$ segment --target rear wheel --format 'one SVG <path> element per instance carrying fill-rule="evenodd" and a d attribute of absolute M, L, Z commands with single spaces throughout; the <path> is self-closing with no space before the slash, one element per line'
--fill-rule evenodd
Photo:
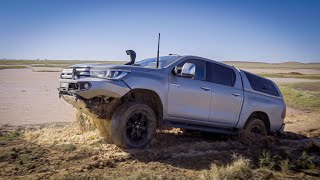
<path fill-rule="evenodd" d="M 124 148 L 142 148 L 149 144 L 151 140 L 152 140 L 156 130 L 156 117 L 153 110 L 149 106 L 135 102 L 129 102 L 121 105 L 115 112 L 112 117 L 111 124 L 111 130 L 112 134 L 111 134 L 113 142 L 117 145 Z"/>
<path fill-rule="evenodd" d="M 266 124 L 261 120 L 257 118 L 251 118 L 246 124 L 243 130 L 241 131 L 240 136 L 242 140 L 249 141 L 254 141 L 258 139 L 263 136 L 267 136 L 268 134 L 268 130 Z"/>
<path fill-rule="evenodd" d="M 248 132 L 255 134 L 264 135 L 264 136 L 268 134 L 267 128 L 265 124 L 262 120 L 255 118 L 254 118 L 250 120 L 249 121 L 246 125 L 244 129 Z"/>

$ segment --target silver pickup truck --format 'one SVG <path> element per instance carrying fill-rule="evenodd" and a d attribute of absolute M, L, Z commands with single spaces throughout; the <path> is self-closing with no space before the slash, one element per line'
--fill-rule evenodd
<path fill-rule="evenodd" d="M 286 108 L 282 94 L 274 82 L 250 73 L 216 61 L 200 57 L 171 55 L 158 58 L 150 58 L 135 62 L 135 56 L 131 56 L 131 62 L 124 65 L 98 65 L 92 64 L 74 65 L 67 69 L 63 69 L 61 74 L 59 92 L 62 97 L 76 108 L 86 114 L 93 117 L 110 122 L 109 130 L 113 142 L 117 145 L 124 148 L 142 148 L 149 144 L 153 137 L 157 128 L 163 125 L 191 130 L 203 131 L 226 134 L 236 134 L 241 131 L 261 135 L 266 135 L 284 130 L 284 119 L 286 115 Z"/>

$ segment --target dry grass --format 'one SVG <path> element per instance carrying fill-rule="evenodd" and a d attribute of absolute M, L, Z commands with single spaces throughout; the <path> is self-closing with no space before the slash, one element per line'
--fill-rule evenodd
<path fill-rule="evenodd" d="M 47 127 L 40 129 L 32 130 L 27 128 L 23 136 L 26 141 L 34 143 L 39 145 L 58 146 L 64 151 L 74 151 L 77 147 L 86 148 L 90 147 L 91 148 L 105 149 L 106 148 L 115 148 L 111 145 L 113 147 L 109 147 L 109 136 L 110 130 L 108 129 L 110 126 L 110 121 L 92 118 L 78 111 L 76 114 L 76 122 L 62 127 L 60 126 L 55 126 Z"/>
<path fill-rule="evenodd" d="M 290 106 L 302 109 L 316 108 L 320 108 L 320 87 L 319 83 L 307 82 L 303 83 L 288 83 L 278 84 L 281 91 L 284 97 L 286 104 Z"/>
<path fill-rule="evenodd" d="M 289 163 L 291 162 L 287 159 L 284 160 L 281 160 L 280 163 L 280 168 L 283 175 L 288 174 L 286 173 L 290 170 L 291 166 Z"/>
<path fill-rule="evenodd" d="M 268 152 L 267 151 L 263 151 L 259 159 L 259 164 L 260 168 L 266 168 L 271 170 L 274 169 L 275 164 L 276 166 L 275 157 Z"/>
<path fill-rule="evenodd" d="M 146 170 L 141 170 L 137 171 L 138 172 L 132 174 L 132 175 L 125 178 L 119 178 L 119 180 L 121 179 L 122 180 L 160 180 L 169 179 L 164 176 L 155 174 L 154 172 Z"/>
<path fill-rule="evenodd" d="M 244 180 L 249 179 L 272 179 L 280 175 L 283 178 L 287 178 L 291 176 L 293 172 L 292 170 L 294 169 L 299 171 L 305 169 L 311 170 L 315 170 L 315 166 L 313 162 L 314 157 L 305 152 L 303 152 L 297 159 L 293 158 L 289 159 L 282 159 L 281 157 L 277 157 L 273 155 L 269 152 L 263 151 L 259 158 L 258 164 L 254 164 L 251 160 L 239 155 L 233 155 L 233 161 L 229 164 L 220 166 L 216 164 L 212 164 L 209 170 L 204 170 L 200 178 L 203 179 L 217 180 L 238 179 Z"/>
<path fill-rule="evenodd" d="M 313 159 L 314 161 L 314 157 L 308 154 L 307 152 L 303 151 L 299 158 L 297 159 L 295 163 L 296 167 L 306 169 L 311 169 L 315 168 L 314 166 Z"/>
<path fill-rule="evenodd" d="M 204 179 L 220 180 L 229 179 L 244 179 L 242 180 L 250 179 L 253 175 L 253 169 L 252 171 L 250 160 L 243 157 L 237 157 L 231 164 L 224 166 L 219 166 L 213 163 L 209 171 L 205 171 L 202 176 L 201 178 Z"/>
<path fill-rule="evenodd" d="M 13 66 L 0 66 L 0 70 L 5 69 L 24 69 L 28 67 L 26 66 L 15 65 Z"/>
<path fill-rule="evenodd" d="M 238 68 L 253 69 L 320 69 L 320 63 L 305 63 L 293 62 L 275 63 L 269 63 L 253 62 L 235 61 L 225 61 L 224 63 L 231 65 L 232 65 Z"/>
<path fill-rule="evenodd" d="M 17 132 L 12 132 L 14 133 L 3 134 L 5 135 L 0 134 L 0 141 L 10 141 L 14 140 L 18 138 L 20 138 L 20 134 Z"/>
<path fill-rule="evenodd" d="M 11 165 L 20 169 L 18 174 L 23 176 L 27 179 L 26 173 L 30 173 L 30 169 L 21 169 L 23 167 L 32 166 L 36 173 L 32 172 L 32 177 L 37 176 L 37 172 L 48 166 L 47 162 L 54 163 L 54 167 L 60 167 L 54 172 L 57 174 L 52 173 L 50 169 L 46 170 L 47 177 L 51 177 L 51 179 L 123 179 L 238 179 L 257 179 L 290 178 L 298 177 L 298 172 L 307 168 L 310 170 L 318 165 L 314 161 L 318 156 L 308 149 L 304 147 L 297 147 L 290 144 L 286 141 L 287 145 L 275 144 L 279 149 L 276 151 L 265 151 L 257 147 L 251 147 L 234 141 L 222 142 L 218 141 L 208 142 L 208 138 L 195 140 L 196 137 L 180 136 L 176 134 L 172 136 L 168 135 L 163 137 L 158 136 L 159 143 L 153 147 L 142 150 L 124 150 L 119 148 L 113 144 L 106 143 L 100 135 L 99 131 L 90 125 L 84 129 L 80 129 L 76 124 L 71 124 L 65 127 L 51 127 L 25 132 L 25 139 L 29 141 L 24 144 L 16 144 L 14 148 L 0 148 L 7 151 L 7 155 L 0 154 L 0 162 L 1 159 L 11 163 L 5 171 L 6 175 L 14 173 L 11 168 Z M 14 152 L 18 160 L 12 161 L 9 161 L 7 157 Z M 231 156 L 232 161 L 225 156 L 235 152 L 238 153 Z M 252 150 L 237 151 L 243 149 L 247 148 Z M 307 174 L 302 177 L 312 177 Z M 17 164 L 18 161 L 22 161 L 21 165 Z M 289 148 L 290 151 L 281 152 Z M 170 142 L 165 141 L 170 139 L 174 141 Z M 25 142 L 20 140 L 15 143 Z M 34 146 L 33 143 L 41 146 Z"/>
<path fill-rule="evenodd" d="M 291 78 L 308 79 L 320 79 L 320 74 L 300 74 L 293 72 L 291 73 L 259 73 L 257 74 L 264 77 L 273 78 Z"/>
<path fill-rule="evenodd" d="M 104 140 L 104 138 L 100 136 L 98 131 L 96 130 L 88 131 L 84 132 L 79 129 L 76 125 L 73 124 L 62 127 L 49 127 L 36 130 L 29 130 L 27 129 L 24 134 L 24 138 L 28 141 L 39 145 L 59 145 L 66 144 L 87 145 L 91 145 L 100 142 Z"/>

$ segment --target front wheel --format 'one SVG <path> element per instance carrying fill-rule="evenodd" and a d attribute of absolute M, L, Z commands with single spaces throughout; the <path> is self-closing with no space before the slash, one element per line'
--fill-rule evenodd
<path fill-rule="evenodd" d="M 135 102 L 127 102 L 118 107 L 118 108 L 113 115 L 111 121 L 111 125 L 112 139 L 115 144 L 123 148 L 142 148 L 148 145 L 153 138 L 156 130 L 156 117 L 153 110 L 147 105 Z"/>

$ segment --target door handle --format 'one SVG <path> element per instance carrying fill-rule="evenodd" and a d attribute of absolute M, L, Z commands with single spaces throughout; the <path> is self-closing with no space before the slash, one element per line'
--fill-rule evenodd
<path fill-rule="evenodd" d="M 238 93 L 232 93 L 233 96 L 240 96 L 240 94 Z"/>
<path fill-rule="evenodd" d="M 174 83 L 170 83 L 170 85 L 174 87 L 179 88 L 180 85 Z"/>
<path fill-rule="evenodd" d="M 211 89 L 207 87 L 202 87 L 200 88 L 206 91 L 209 91 Z"/>

